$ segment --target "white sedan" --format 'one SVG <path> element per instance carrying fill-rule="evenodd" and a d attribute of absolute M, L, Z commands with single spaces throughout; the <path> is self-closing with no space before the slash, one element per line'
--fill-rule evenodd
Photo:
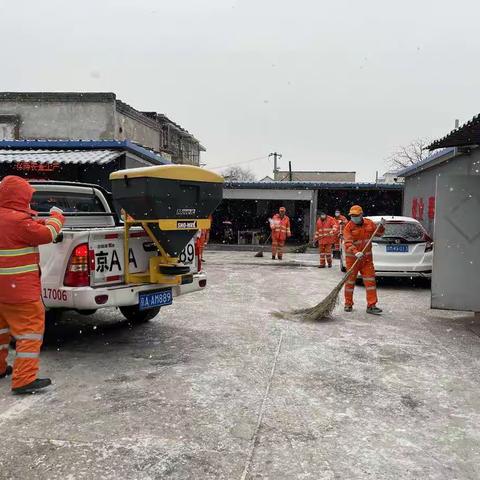
<path fill-rule="evenodd" d="M 415 218 L 399 216 L 385 216 L 386 223 L 385 234 L 381 237 L 376 237 L 372 243 L 372 247 L 376 276 L 405 277 L 418 277 L 431 278 L 433 259 L 433 241 L 421 224 Z M 345 249 L 343 243 L 340 262 L 341 270 L 345 273 Z M 381 216 L 368 217 L 377 224 L 381 221 Z"/>

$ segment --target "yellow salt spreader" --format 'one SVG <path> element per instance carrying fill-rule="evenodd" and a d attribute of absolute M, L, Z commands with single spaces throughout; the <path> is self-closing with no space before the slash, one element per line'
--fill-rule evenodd
<path fill-rule="evenodd" d="M 199 229 L 210 229 L 211 223 L 209 217 L 222 200 L 224 178 L 215 173 L 198 167 L 185 165 L 164 165 L 116 171 L 111 174 L 112 194 L 116 211 L 124 217 L 124 224 L 125 283 L 145 283 L 177 285 L 191 283 L 192 279 L 189 268 L 180 264 L 179 257 L 182 251 Z M 128 257 L 129 251 L 129 231 L 134 226 L 141 226 L 148 235 L 158 251 L 158 255 L 150 258 L 148 271 L 139 273 L 130 273 Z"/>

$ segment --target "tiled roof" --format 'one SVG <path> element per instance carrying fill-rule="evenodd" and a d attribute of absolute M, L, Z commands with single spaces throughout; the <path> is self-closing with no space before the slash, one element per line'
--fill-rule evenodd
<path fill-rule="evenodd" d="M 475 145 L 480 145 L 480 114 L 479 114 L 461 126 L 453 130 L 442 138 L 431 143 L 427 148 L 430 150 L 441 148 L 466 146 Z"/>
<path fill-rule="evenodd" d="M 123 155 L 123 151 L 105 150 L 45 150 L 40 149 L 36 150 L 0 150 L 0 163 L 11 162 L 51 163 L 76 164 L 105 164 L 110 162 Z"/>

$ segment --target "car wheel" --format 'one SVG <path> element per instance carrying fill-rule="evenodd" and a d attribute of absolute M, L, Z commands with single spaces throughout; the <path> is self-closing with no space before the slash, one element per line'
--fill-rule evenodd
<path fill-rule="evenodd" d="M 129 306 L 119 307 L 122 314 L 129 322 L 137 324 L 147 322 L 157 316 L 160 311 L 160 307 L 150 309 L 146 310 L 140 310 L 138 305 Z"/>

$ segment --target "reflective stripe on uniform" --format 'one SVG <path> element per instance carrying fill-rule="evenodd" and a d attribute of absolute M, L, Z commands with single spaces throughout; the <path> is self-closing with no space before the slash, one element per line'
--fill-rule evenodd
<path fill-rule="evenodd" d="M 376 290 L 376 286 L 370 286 L 366 287 L 366 289 L 367 291 Z"/>
<path fill-rule="evenodd" d="M 16 357 L 19 358 L 38 358 L 40 354 L 38 353 L 40 352 L 17 352 Z"/>
<path fill-rule="evenodd" d="M 46 224 L 54 222 L 52 223 L 54 223 L 58 225 L 59 229 L 62 229 L 63 225 L 61 221 L 54 217 L 51 217 L 46 220 Z"/>
<path fill-rule="evenodd" d="M 27 248 L 10 249 L 4 250 L 0 250 L 0 257 L 10 257 L 19 256 L 38 253 L 38 248 L 36 247 L 25 247 Z"/>
<path fill-rule="evenodd" d="M 16 336 L 15 337 L 16 340 L 43 340 L 43 334 L 33 333 L 28 333 L 24 334 Z"/>
<path fill-rule="evenodd" d="M 373 282 L 376 281 L 376 278 L 374 277 L 362 277 L 364 281 L 369 281 Z"/>
<path fill-rule="evenodd" d="M 4 350 L 2 349 L 8 350 L 9 346 L 9 344 L 0 344 L 0 350 Z"/>
<path fill-rule="evenodd" d="M 48 227 L 52 235 L 52 239 L 55 240 L 57 238 L 58 234 L 58 233 L 54 226 L 50 225 L 46 225 L 47 229 Z"/>
<path fill-rule="evenodd" d="M 356 281 L 355 283 L 355 280 L 347 280 L 346 283 L 350 285 L 355 285 Z"/>
<path fill-rule="evenodd" d="M 352 291 L 352 292 L 354 291 L 354 287 L 352 286 L 347 286 L 346 284 L 345 289 L 347 291 Z"/>
<path fill-rule="evenodd" d="M 4 329 L 0 329 L 0 335 L 3 334 L 8 334 L 9 332 L 9 328 L 2 328 Z"/>
<path fill-rule="evenodd" d="M 13 275 L 38 271 L 38 265 L 36 264 L 30 264 L 32 265 L 27 265 L 16 267 L 12 267 L 0 268 L 0 275 Z"/>

